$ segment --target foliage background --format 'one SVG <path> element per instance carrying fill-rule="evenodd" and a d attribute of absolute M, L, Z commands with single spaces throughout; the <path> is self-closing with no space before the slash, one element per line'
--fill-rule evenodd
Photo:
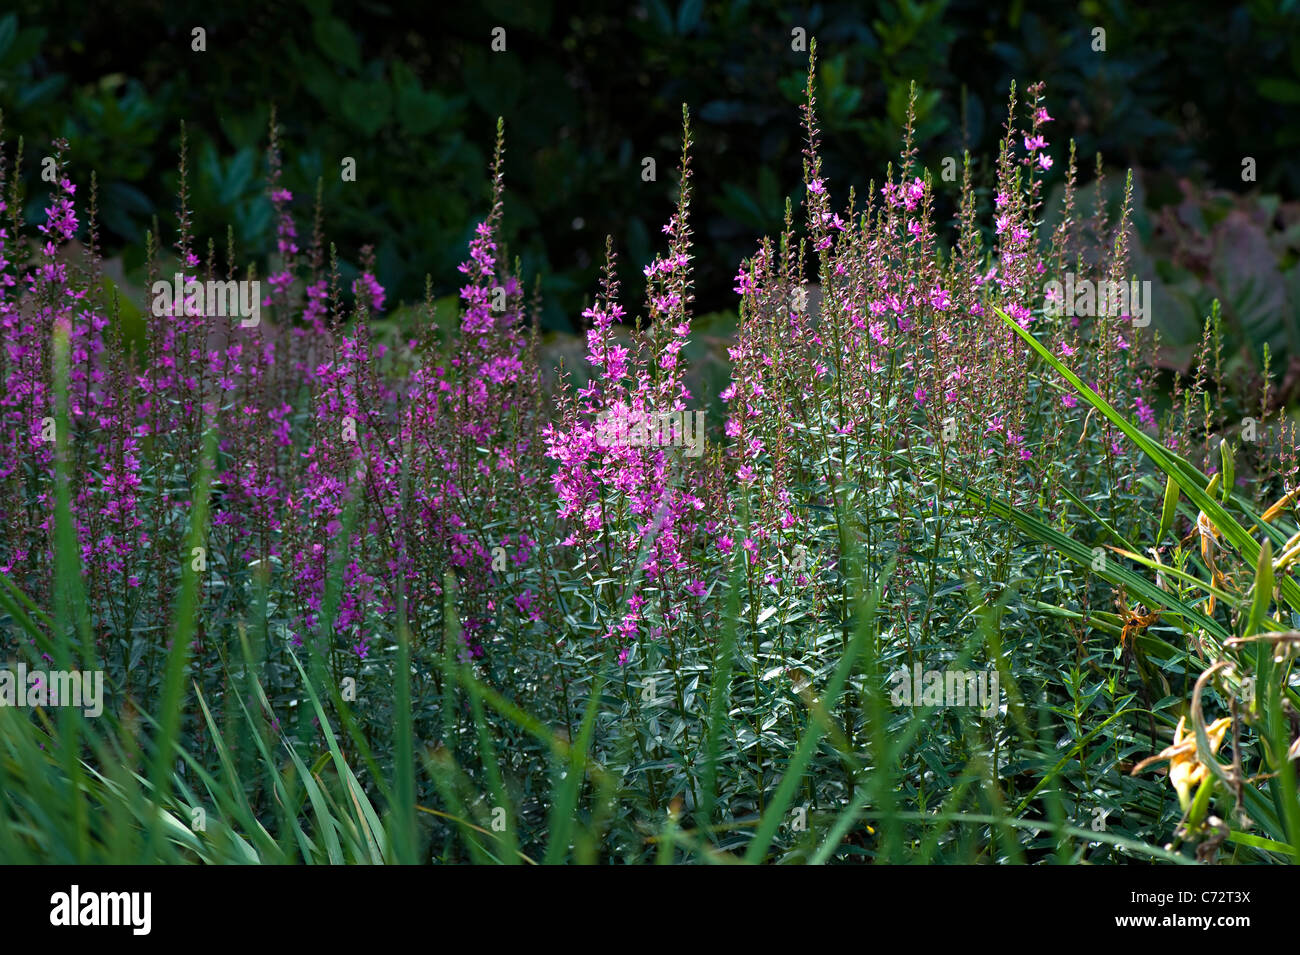
<path fill-rule="evenodd" d="M 508 124 L 509 249 L 542 284 L 547 328 L 576 330 L 609 233 L 623 253 L 623 277 L 633 295 L 672 196 L 671 172 L 682 102 L 695 113 L 700 211 L 699 312 L 734 308 L 730 277 L 761 236 L 778 231 L 786 198 L 799 179 L 801 141 L 796 120 L 807 54 L 791 49 L 791 29 L 802 26 L 821 46 L 820 102 L 826 171 L 841 196 L 881 178 L 896 150 L 911 81 L 917 82 L 920 159 L 936 174 L 943 158 L 969 148 L 981 172 L 990 172 L 1010 81 L 1047 80 L 1054 142 L 1076 137 L 1085 170 L 1099 149 L 1110 168 L 1135 167 L 1145 208 L 1137 223 L 1145 247 L 1164 208 L 1184 216 L 1182 179 L 1203 188 L 1276 195 L 1275 208 L 1295 199 L 1300 178 L 1300 5 L 1295 2 L 987 4 L 974 0 L 793 4 L 760 0 L 609 3 L 490 0 L 477 5 L 268 0 L 90 3 L 65 0 L 13 0 L 0 22 L 0 104 L 10 136 L 26 138 L 28 203 L 36 213 L 48 195 L 36 161 L 56 135 L 70 140 L 73 179 L 98 173 L 107 252 L 141 248 L 152 216 L 173 236 L 180 124 L 187 121 L 200 165 L 193 202 L 199 232 L 224 248 L 227 222 L 243 252 L 264 255 L 275 240 L 264 188 L 263 150 L 272 95 L 283 127 L 286 185 L 298 199 L 304 229 L 318 178 L 323 178 L 326 232 L 352 267 L 366 242 L 377 244 L 378 276 L 396 301 L 422 299 L 427 274 L 439 296 L 453 293 L 474 210 L 486 194 L 487 156 L 497 115 Z M 1202 287 L 1223 262 L 1158 275 L 1170 285 L 1193 279 L 1163 311 L 1166 337 L 1190 354 L 1208 298 L 1220 293 L 1234 325 L 1232 296 Z M 1263 237 L 1270 265 L 1295 277 L 1294 217 L 1280 244 Z M 1266 325 L 1295 310 L 1295 284 L 1288 299 L 1263 303 Z M 339 160 L 357 159 L 358 182 L 340 182 Z M 1258 183 L 1241 182 L 1242 156 L 1257 160 Z M 641 182 L 641 159 L 656 158 L 659 182 Z M 207 52 L 191 51 L 192 27 L 207 29 Z M 507 30 L 507 53 L 490 51 L 491 30 Z M 1106 53 L 1091 50 L 1091 30 L 1106 28 Z M 1274 351 L 1295 349 L 1279 331 Z M 1161 260 L 1176 263 L 1178 249 L 1165 248 Z M 128 251 L 122 274 L 140 267 Z"/>

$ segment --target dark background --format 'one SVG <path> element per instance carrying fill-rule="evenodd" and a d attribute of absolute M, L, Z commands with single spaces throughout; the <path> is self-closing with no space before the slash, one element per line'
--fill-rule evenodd
<path fill-rule="evenodd" d="M 9 151 L 22 135 L 28 211 L 38 215 L 49 187 L 39 181 L 39 160 L 55 135 L 71 140 L 71 173 L 81 183 L 98 172 L 106 253 L 137 275 L 151 218 L 158 215 L 165 244 L 174 241 L 180 120 L 190 129 L 195 227 L 224 251 L 227 223 L 244 255 L 266 255 L 275 246 L 263 158 L 270 105 L 278 106 L 287 187 L 293 191 L 301 246 L 307 246 L 317 179 L 323 176 L 326 231 L 350 269 L 370 242 L 391 304 L 422 299 L 426 273 L 440 296 L 454 293 L 471 228 L 486 213 L 488 167 L 497 116 L 506 124 L 506 235 L 528 278 L 541 276 L 547 328 L 574 329 L 595 285 L 606 233 L 614 237 L 629 295 L 640 296 L 639 271 L 655 251 L 673 200 L 683 101 L 694 115 L 699 312 L 730 309 L 736 264 L 780 225 L 786 198 L 800 200 L 800 105 L 808 54 L 791 50 L 791 29 L 801 27 L 818 40 L 820 112 L 826 170 L 838 206 L 852 185 L 862 192 L 898 154 L 910 83 L 917 82 L 920 158 L 937 175 L 942 158 L 970 148 L 982 178 L 994 160 L 1010 82 L 1046 81 L 1054 186 L 1064 174 L 1068 136 L 1077 139 L 1086 182 L 1099 149 L 1111 171 L 1136 168 L 1144 213 L 1139 225 L 1169 289 L 1185 284 L 1189 323 L 1211 294 L 1223 294 L 1236 264 L 1197 259 L 1171 230 L 1209 231 L 1242 209 L 1257 222 L 1273 270 L 1257 280 L 1295 289 L 1296 234 L 1289 210 L 1300 186 L 1300 8 L 1298 2 L 990 4 L 973 0 L 826 4 L 644 0 L 627 4 L 518 2 L 399 4 L 318 0 L 96 4 L 12 0 L 0 22 L 0 99 Z M 1295 326 L 1295 296 L 1270 305 L 1267 322 Z M 356 158 L 358 182 L 340 182 L 339 160 Z M 1242 183 L 1242 157 L 1256 159 L 1258 182 Z M 658 181 L 640 181 L 644 156 L 656 158 Z M 190 30 L 207 30 L 207 52 L 192 52 Z M 497 25 L 507 30 L 507 52 L 489 49 Z M 1092 51 L 1092 29 L 1106 29 L 1106 53 Z M 1190 193 L 1204 221 L 1186 221 Z"/>

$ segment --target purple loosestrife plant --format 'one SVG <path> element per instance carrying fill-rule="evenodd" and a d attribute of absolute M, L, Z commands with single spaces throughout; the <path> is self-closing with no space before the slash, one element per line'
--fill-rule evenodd
<path fill-rule="evenodd" d="M 461 652 L 466 659 L 483 659 L 490 635 L 539 621 L 543 595 L 527 570 L 536 571 L 539 509 L 534 495 L 540 490 L 538 413 L 540 382 L 535 350 L 523 333 L 523 295 L 518 278 L 507 270 L 498 240 L 503 212 L 504 128 L 499 122 L 493 167 L 491 206 L 488 217 L 477 226 L 467 260 L 458 267 L 466 280 L 460 291 L 462 311 L 456 336 L 446 343 L 439 356 L 428 346 L 424 360 L 412 373 L 402 424 L 402 442 L 412 451 L 414 523 L 410 532 L 442 566 L 451 569 L 459 580 Z M 426 598 L 429 609 L 442 598 L 441 575 L 432 580 Z"/>
<path fill-rule="evenodd" d="M 684 109 L 678 208 L 663 229 L 669 249 L 646 266 L 648 323 L 635 330 L 628 347 L 614 329 L 626 315 L 619 303 L 613 251 L 608 249 L 601 297 L 586 311 L 588 358 L 594 373 L 586 386 L 562 394 L 560 422 L 545 429 L 547 454 L 557 465 L 552 479 L 561 518 L 569 530 L 562 543 L 574 549 L 573 565 L 588 578 L 587 600 L 601 638 L 617 642 L 619 665 L 627 664 L 640 641 L 660 642 L 670 648 L 692 637 L 686 621 L 694 617 L 711 573 L 701 513 L 706 505 L 698 492 L 707 485 L 707 458 L 688 459 L 683 452 L 692 396 L 685 384 L 680 355 L 690 333 L 691 277 L 689 118 Z"/>

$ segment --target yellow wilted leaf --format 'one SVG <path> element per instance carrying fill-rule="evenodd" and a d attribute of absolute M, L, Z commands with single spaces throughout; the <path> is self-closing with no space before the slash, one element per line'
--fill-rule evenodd
<path fill-rule="evenodd" d="M 1133 776 L 1153 763 L 1165 760 L 1170 760 L 1169 779 L 1178 794 L 1181 807 L 1185 812 L 1190 804 L 1190 793 L 1208 777 L 1209 768 L 1198 759 L 1195 734 L 1186 730 L 1186 717 L 1180 717 L 1172 745 L 1139 763 L 1132 771 Z M 1212 754 L 1216 754 L 1232 722 L 1231 717 L 1222 717 L 1206 728 Z"/>

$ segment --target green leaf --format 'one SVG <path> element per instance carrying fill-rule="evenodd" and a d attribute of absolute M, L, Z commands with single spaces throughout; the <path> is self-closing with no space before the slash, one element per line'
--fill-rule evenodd
<path fill-rule="evenodd" d="M 677 33 L 684 35 L 693 31 L 700 21 L 702 9 L 702 0 L 684 0 L 678 11 L 677 22 Z"/>
<path fill-rule="evenodd" d="M 1230 500 L 1235 478 L 1235 460 L 1231 445 L 1224 439 L 1220 444 L 1220 450 L 1223 478 L 1222 499 L 1225 504 Z"/>
<path fill-rule="evenodd" d="M 1257 82 L 1257 90 L 1262 97 L 1275 102 L 1288 103 L 1300 103 L 1300 83 L 1284 78 L 1276 77 L 1263 79 Z"/>
<path fill-rule="evenodd" d="M 1171 475 L 1167 480 L 1160 523 L 1155 543 L 1159 545 L 1172 528 L 1176 516 L 1179 493 L 1178 484 Z"/>
<path fill-rule="evenodd" d="M 11 13 L 0 20 L 0 61 L 3 61 L 5 56 L 9 51 L 17 32 L 17 19 L 16 14 Z"/>
<path fill-rule="evenodd" d="M 320 16 L 313 21 L 312 32 L 318 47 L 334 61 L 354 71 L 359 71 L 361 63 L 360 50 L 354 35 L 344 22 L 329 16 Z"/>
<path fill-rule="evenodd" d="M 372 136 L 387 123 L 391 112 L 392 94 L 386 82 L 381 80 L 374 83 L 351 82 L 345 86 L 339 105 L 345 117 L 355 126 L 367 136 Z"/>
<path fill-rule="evenodd" d="M 1274 588 L 1273 555 L 1271 542 L 1266 539 L 1261 546 L 1254 583 L 1254 593 L 1247 625 L 1246 635 L 1254 635 L 1261 631 L 1272 597 Z"/>
<path fill-rule="evenodd" d="M 1293 854 L 1290 846 L 1270 839 L 1234 830 L 1227 837 L 1228 841 L 1258 849 L 1289 855 Z"/>

